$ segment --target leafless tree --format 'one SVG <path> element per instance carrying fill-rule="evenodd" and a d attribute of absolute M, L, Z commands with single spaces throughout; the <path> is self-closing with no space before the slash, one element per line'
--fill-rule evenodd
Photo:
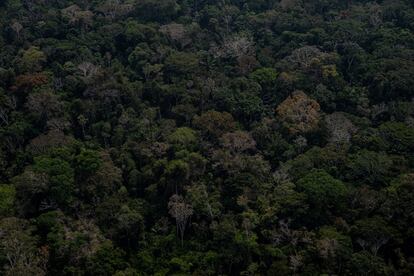
<path fill-rule="evenodd" d="M 293 272 L 295 274 L 297 273 L 299 269 L 303 264 L 303 257 L 301 255 L 297 254 L 293 255 L 292 254 L 289 258 L 290 268 Z"/>
<path fill-rule="evenodd" d="M 146 81 L 153 79 L 155 79 L 162 76 L 163 75 L 162 70 L 164 66 L 165 65 L 159 64 L 154 64 L 154 65 L 147 63 L 143 68 L 144 77 Z"/>
<path fill-rule="evenodd" d="M 346 51 L 348 54 L 344 56 L 342 56 L 346 61 L 347 66 L 346 68 L 347 72 L 349 72 L 353 65 L 358 55 L 360 55 L 364 53 L 364 50 L 358 43 L 349 41 L 349 42 L 342 43 L 338 45 L 337 46 L 337 47 L 341 47 L 344 50 L 342 51 Z"/>
<path fill-rule="evenodd" d="M 409 116 L 405 119 L 405 123 L 408 124 L 406 125 L 412 128 L 414 128 L 414 117 L 410 116 Z"/>
<path fill-rule="evenodd" d="M 8 113 L 7 109 L 0 106 L 0 126 L 4 125 L 3 124 L 7 126 L 8 124 L 9 126 L 9 120 Z"/>
<path fill-rule="evenodd" d="M 170 215 L 176 220 L 177 234 L 179 234 L 181 239 L 181 243 L 183 246 L 183 243 L 184 233 L 189 219 L 193 213 L 193 211 L 192 206 L 186 203 L 182 197 L 176 194 L 174 194 L 170 199 L 168 205 Z"/>
<path fill-rule="evenodd" d="M 171 24 L 164 25 L 160 27 L 160 32 L 167 36 L 171 41 L 179 43 L 182 47 L 184 47 L 189 44 L 191 43 L 191 38 L 187 30 L 183 24 L 173 23 L 169 23 Z"/>
<path fill-rule="evenodd" d="M 77 68 L 79 69 L 82 74 L 84 78 L 89 78 L 97 74 L 99 67 L 90 62 L 83 62 L 79 64 Z"/>
<path fill-rule="evenodd" d="M 379 27 L 382 23 L 383 21 L 382 14 L 382 10 L 381 6 L 377 3 L 373 2 L 375 3 L 369 3 L 368 6 L 369 19 L 369 23 L 375 28 Z"/>
<path fill-rule="evenodd" d="M 309 68 L 314 61 L 322 57 L 327 54 L 324 53 L 316 47 L 314 46 L 304 46 L 293 51 L 290 56 L 286 57 L 285 60 L 293 64 L 296 64 L 303 68 Z"/>
<path fill-rule="evenodd" d="M 36 154 L 42 154 L 54 148 L 63 146 L 69 144 L 72 140 L 70 137 L 65 135 L 62 131 L 55 129 L 56 130 L 52 130 L 45 134 L 42 134 L 31 140 L 29 146 L 28 144 L 28 149 L 31 153 Z"/>
<path fill-rule="evenodd" d="M 54 115 L 56 115 L 62 112 L 62 104 L 59 99 L 58 96 L 51 91 L 43 91 L 45 92 L 34 93 L 29 95 L 26 105 L 29 111 L 35 113 L 39 118 L 43 117 L 46 119 Z"/>
<path fill-rule="evenodd" d="M 93 12 L 92 12 L 88 10 L 82 10 L 79 6 L 75 5 L 71 5 L 71 6 L 61 10 L 63 17 L 66 17 L 70 24 L 75 25 L 81 26 L 83 30 L 86 30 L 92 24 L 92 20 L 94 16 Z"/>
<path fill-rule="evenodd" d="M 76 5 L 72 5 L 68 7 L 61 10 L 62 15 L 68 19 L 69 21 L 69 23 L 73 23 L 77 22 L 77 14 L 80 10 L 81 11 L 80 7 Z"/>
<path fill-rule="evenodd" d="M 253 55 L 254 51 L 254 43 L 253 39 L 250 34 L 245 33 L 241 33 L 225 38 L 222 47 L 215 52 L 215 55 L 219 57 L 230 57 L 239 58 L 245 56 Z"/>
<path fill-rule="evenodd" d="M 366 249 L 368 243 L 367 241 L 359 238 L 359 239 L 356 240 L 356 242 L 360 245 L 363 250 L 367 250 Z"/>
<path fill-rule="evenodd" d="M 293 142 L 294 142 L 294 144 L 298 147 L 301 152 L 307 147 L 308 143 L 307 139 L 305 139 L 307 138 L 301 135 L 296 138 L 295 138 Z"/>
<path fill-rule="evenodd" d="M 82 128 L 82 133 L 85 138 L 85 127 L 88 121 L 88 120 L 85 116 L 81 114 L 82 115 L 80 115 L 77 117 L 78 121 Z"/>
<path fill-rule="evenodd" d="M 370 233 L 365 233 L 369 230 L 363 230 L 362 236 L 356 240 L 359 245 L 365 250 L 369 250 L 376 257 L 380 248 L 387 244 L 390 239 L 392 234 L 387 230 L 389 229 L 382 229 L 380 225 L 369 225 L 370 229 Z"/>
<path fill-rule="evenodd" d="M 50 210 L 54 210 L 58 209 L 58 205 L 54 200 L 48 199 L 44 199 L 40 202 L 39 206 L 39 210 L 41 211 Z"/>
<path fill-rule="evenodd" d="M 222 14 L 221 20 L 224 24 L 226 28 L 226 32 L 228 35 L 231 31 L 231 29 L 230 27 L 232 24 L 237 14 L 239 14 L 239 10 L 236 6 L 227 4 L 226 1 L 227 0 L 222 0 L 220 7 L 222 11 L 223 16 Z"/>
<path fill-rule="evenodd" d="M 384 245 L 390 240 L 390 238 L 385 236 L 378 236 L 380 237 L 375 237 L 371 242 L 370 251 L 374 254 L 372 255 L 377 256 L 379 249 Z"/>
<path fill-rule="evenodd" d="M 379 235 L 377 236 L 373 236 L 368 238 L 370 239 L 357 239 L 357 243 L 364 249 L 362 250 L 370 250 L 373 255 L 376 256 L 377 256 L 379 249 L 384 245 L 390 240 L 390 237 L 389 237 L 385 235 Z"/>
<path fill-rule="evenodd" d="M 234 131 L 236 132 L 232 132 L 224 134 L 220 140 L 223 147 L 229 150 L 233 153 L 240 153 L 249 150 L 255 149 L 256 143 L 249 133 L 242 131 Z"/>
<path fill-rule="evenodd" d="M 53 80 L 53 86 L 55 90 L 59 90 L 63 88 L 63 82 L 61 77 L 54 77 Z"/>
<path fill-rule="evenodd" d="M 349 142 L 353 134 L 357 131 L 357 127 L 347 118 L 346 118 L 345 114 L 338 112 L 325 116 L 325 123 L 330 135 L 329 142 L 336 144 L 345 142 L 345 144 Z"/>
<path fill-rule="evenodd" d="M 389 111 L 389 108 L 386 103 L 379 103 L 381 104 L 373 105 L 371 108 L 371 118 L 374 119 L 383 114 Z"/>
<path fill-rule="evenodd" d="M 335 258 L 336 254 L 336 250 L 338 249 L 338 241 L 335 239 L 328 238 L 324 238 L 322 239 L 317 241 L 316 246 L 319 252 L 320 256 L 324 259 L 330 259 Z"/>
<path fill-rule="evenodd" d="M 133 9 L 133 5 L 132 4 L 124 3 L 120 0 L 108 0 L 97 9 L 102 12 L 106 17 L 111 19 L 112 20 L 120 16 L 128 15 L 126 14 L 130 13 Z"/>
<path fill-rule="evenodd" d="M 12 30 L 16 33 L 18 39 L 20 39 L 20 33 L 23 28 L 23 27 L 19 22 L 15 21 L 11 26 Z"/>
<path fill-rule="evenodd" d="M 39 266 L 42 260 L 41 254 L 37 254 L 37 249 L 33 240 L 29 234 L 28 226 L 25 221 L 12 217 L 10 218 L 6 218 L 0 221 L 0 248 L 7 263 L 5 275 L 9 276 L 16 275 L 33 275 L 42 276 L 46 274 Z"/>
<path fill-rule="evenodd" d="M 63 117 L 58 117 L 60 118 L 51 118 L 51 119 L 47 121 L 47 126 L 49 130 L 56 130 L 63 131 L 69 129 L 70 125 L 70 123 L 67 119 Z"/>

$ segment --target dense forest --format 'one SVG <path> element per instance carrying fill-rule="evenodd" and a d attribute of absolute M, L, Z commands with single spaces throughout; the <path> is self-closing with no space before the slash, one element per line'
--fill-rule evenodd
<path fill-rule="evenodd" d="M 414 0 L 4 0 L 0 3 L 0 274 L 8 276 L 51 275 L 114 275 L 118 276 L 163 275 L 414 275 Z"/>

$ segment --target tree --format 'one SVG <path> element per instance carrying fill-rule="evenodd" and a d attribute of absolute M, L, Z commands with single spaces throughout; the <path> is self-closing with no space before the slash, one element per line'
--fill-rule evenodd
<path fill-rule="evenodd" d="M 286 58 L 288 62 L 294 64 L 292 65 L 297 65 L 301 68 L 305 69 L 309 68 L 312 64 L 313 62 L 317 62 L 321 57 L 323 57 L 324 53 L 314 46 L 305 46 L 294 50 L 290 56 Z M 293 0 L 288 0 L 291 1 Z"/>
<path fill-rule="evenodd" d="M 41 155 L 49 153 L 53 150 L 62 147 L 69 145 L 70 143 L 74 141 L 73 137 L 64 135 L 64 131 L 53 129 L 48 132 L 40 135 L 31 140 L 28 146 L 27 145 L 27 150 L 34 155 Z"/>
<path fill-rule="evenodd" d="M 297 2 L 299 1 L 293 0 L 281 0 L 279 4 L 282 9 L 286 10 L 294 8 L 298 5 L 301 5 Z"/>
<path fill-rule="evenodd" d="M 78 122 L 81 126 L 82 128 L 82 132 L 84 138 L 86 133 L 85 131 L 85 127 L 88 122 L 88 120 L 85 116 L 81 114 L 81 116 L 80 114 L 77 118 Z"/>
<path fill-rule="evenodd" d="M 45 267 L 43 266 L 47 261 L 41 251 L 36 248 L 36 239 L 32 234 L 34 229 L 27 221 L 13 217 L 1 219 L 0 222 L 0 251 L 4 257 L 5 267 L 4 275 L 8 276 L 17 275 L 37 275 L 39 276 L 46 275 Z"/>
<path fill-rule="evenodd" d="M 20 38 L 20 33 L 23 28 L 23 26 L 18 22 L 16 21 L 10 26 L 15 33 L 16 33 L 18 41 Z"/>
<path fill-rule="evenodd" d="M 96 75 L 99 69 L 99 67 L 90 62 L 88 62 L 87 61 L 79 64 L 77 68 L 79 69 L 85 79 L 90 78 Z"/>
<path fill-rule="evenodd" d="M 100 247 L 93 256 L 90 257 L 87 261 L 87 267 L 86 271 L 91 275 L 114 275 L 118 271 L 126 269 L 127 264 L 124 258 L 126 253 L 121 249 L 113 245 L 110 241 L 105 241 Z"/>
<path fill-rule="evenodd" d="M 392 227 L 388 226 L 385 220 L 379 217 L 374 217 L 372 218 L 362 219 L 355 222 L 355 224 L 352 229 L 353 236 L 356 241 L 363 250 L 368 250 L 375 256 L 377 256 L 379 250 L 393 238 L 394 234 L 394 230 Z"/>
<path fill-rule="evenodd" d="M 41 239 L 47 239 L 47 247 L 41 249 L 49 251 L 49 260 L 48 264 L 50 269 L 47 273 L 54 273 L 55 269 L 55 264 L 61 261 L 66 261 L 65 270 L 76 271 L 85 270 L 83 264 L 100 249 L 102 245 L 106 240 L 99 229 L 92 220 L 84 218 L 76 219 L 69 217 L 59 210 L 44 212 L 35 219 L 36 231 L 41 237 Z"/>
<path fill-rule="evenodd" d="M 389 273 L 392 273 L 391 269 L 387 266 L 382 258 L 373 255 L 366 251 L 359 251 L 361 252 L 354 253 L 349 263 L 349 270 L 360 275 L 378 275 L 382 276 L 389 275 Z"/>
<path fill-rule="evenodd" d="M 391 184 L 386 190 L 386 202 L 384 205 L 384 211 L 389 214 L 392 214 L 392 225 L 401 229 L 410 229 L 411 222 L 414 218 L 414 174 L 410 173 L 406 174 L 403 174 L 392 180 Z M 410 236 L 408 234 L 407 238 Z"/>
<path fill-rule="evenodd" d="M 28 74 L 20 75 L 16 77 L 15 84 L 12 88 L 12 90 L 16 90 L 26 92 L 36 87 L 38 87 L 47 84 L 49 80 L 48 76 L 43 73 L 34 73 L 32 74 Z"/>
<path fill-rule="evenodd" d="M 32 73 L 41 71 L 43 63 L 47 62 L 46 61 L 46 55 L 41 51 L 39 47 L 33 46 L 32 46 L 26 50 L 21 50 L 20 52 L 20 56 L 17 60 L 17 63 L 22 73 L 23 72 L 28 72 Z"/>
<path fill-rule="evenodd" d="M 110 239 L 115 241 L 124 248 L 128 248 L 130 250 L 136 249 L 140 240 L 143 238 L 144 232 L 144 215 L 148 212 L 144 208 L 144 203 L 142 200 L 134 199 L 128 199 L 125 193 L 126 192 L 125 187 L 121 188 L 119 193 L 110 196 L 103 199 L 98 203 L 96 211 L 97 224 L 106 236 L 113 237 Z"/>
<path fill-rule="evenodd" d="M 68 20 L 68 22 L 72 25 L 77 25 L 81 26 L 83 31 L 85 31 L 92 23 L 94 15 L 91 11 L 87 10 L 83 10 L 78 6 L 75 4 L 61 10 L 63 17 Z"/>
<path fill-rule="evenodd" d="M 118 17 L 124 16 L 128 14 L 133 11 L 133 4 L 125 3 L 121 3 L 124 1 L 116 0 L 107 0 L 100 6 L 99 6 L 98 10 L 104 12 L 105 16 L 113 20 Z"/>
<path fill-rule="evenodd" d="M 354 154 L 350 155 L 350 159 L 348 165 L 349 169 L 350 169 L 348 178 L 356 180 L 361 183 L 366 183 L 374 186 L 375 187 L 380 187 L 388 184 L 388 178 L 391 172 L 390 170 L 393 164 L 393 162 L 388 155 L 383 152 L 375 152 L 366 150 L 362 150 Z"/>
<path fill-rule="evenodd" d="M 304 92 L 300 91 L 296 91 L 285 100 L 277 107 L 276 111 L 279 118 L 283 124 L 288 130 L 291 134 L 306 133 L 316 129 L 315 128 L 318 126 L 320 116 L 319 112 L 320 108 L 319 104 L 315 101 L 309 98 Z"/>
<path fill-rule="evenodd" d="M 39 119 L 43 119 L 46 121 L 51 117 L 58 115 L 62 112 L 63 107 L 57 95 L 51 91 L 47 90 L 48 91 L 44 91 L 36 93 L 32 93 L 28 96 L 26 106 L 29 111 L 33 113 L 33 115 Z"/>
<path fill-rule="evenodd" d="M 346 117 L 346 114 L 340 113 L 334 113 L 325 117 L 325 123 L 330 136 L 329 138 L 329 142 L 337 144 L 342 143 L 349 143 L 352 136 L 357 130 L 356 126 Z"/>
<path fill-rule="evenodd" d="M 170 40 L 174 42 L 179 44 L 181 47 L 185 47 L 191 43 L 191 35 L 190 37 L 186 28 L 183 24 L 173 23 L 169 23 L 171 24 L 164 25 L 160 27 L 160 32 L 167 36 Z"/>
<path fill-rule="evenodd" d="M 96 203 L 101 202 L 118 191 L 121 187 L 122 183 L 122 171 L 115 165 L 108 152 L 98 152 L 86 150 L 83 150 L 75 159 L 79 179 L 82 183 L 80 191 L 85 200 Z"/>
<path fill-rule="evenodd" d="M 45 175 L 40 175 L 35 173 L 31 170 L 27 170 L 21 174 L 15 177 L 12 182 L 16 188 L 16 201 L 18 204 L 18 211 L 25 214 L 29 213 L 35 213 L 40 206 L 44 198 L 47 191 L 47 179 Z"/>
<path fill-rule="evenodd" d="M 348 189 L 341 181 L 334 178 L 323 170 L 315 170 L 298 180 L 296 184 L 299 190 L 305 194 L 310 205 L 310 209 L 315 217 L 313 223 L 320 224 L 326 219 L 325 215 L 331 213 L 340 213 L 345 206 L 345 200 L 348 193 Z"/>
<path fill-rule="evenodd" d="M 79 174 L 84 175 L 90 175 L 96 172 L 100 167 L 102 165 L 102 161 L 97 151 L 86 149 L 82 149 L 80 153 L 75 157 L 76 167 L 79 172 Z"/>
<path fill-rule="evenodd" d="M 178 12 L 179 12 L 181 8 L 175 0 L 167 0 L 162 2 L 151 0 L 143 0 L 138 2 L 135 8 L 139 16 L 147 20 L 155 20 L 161 22 L 168 21 L 175 17 Z"/>
<path fill-rule="evenodd" d="M 208 216 L 211 220 L 216 217 L 221 213 L 222 206 L 219 199 L 219 195 L 216 191 L 210 192 L 208 191 L 207 186 L 203 183 L 194 183 L 193 185 L 186 187 L 186 199 L 191 202 L 194 209 L 195 214 L 199 216 L 202 215 Z"/>
<path fill-rule="evenodd" d="M 393 122 L 388 122 L 383 124 L 379 127 L 379 131 L 382 136 L 388 142 L 391 152 L 400 153 L 409 152 L 414 149 L 414 128 L 410 127 L 403 123 Z"/>
<path fill-rule="evenodd" d="M 231 132 L 224 134 L 220 140 L 223 147 L 229 150 L 232 154 L 245 152 L 246 151 L 255 149 L 256 143 L 253 139 L 250 134 L 242 131 L 234 131 L 236 132 Z"/>
<path fill-rule="evenodd" d="M 182 197 L 176 194 L 174 194 L 170 199 L 168 205 L 170 215 L 176 220 L 177 234 L 179 234 L 181 239 L 181 244 L 183 244 L 184 233 L 187 226 L 188 220 L 191 216 L 193 214 L 193 210 L 191 205 L 187 204 Z"/>
<path fill-rule="evenodd" d="M 74 170 L 67 161 L 59 158 L 39 157 L 35 158 L 35 162 L 32 168 L 31 168 L 35 174 L 42 175 L 47 177 L 48 195 L 50 199 L 63 207 L 68 207 L 68 204 L 72 202 L 75 190 L 74 177 Z"/>
<path fill-rule="evenodd" d="M 319 254 L 330 273 L 340 273 L 344 265 L 348 262 L 351 257 L 353 250 L 352 245 L 352 241 L 350 237 L 338 231 L 332 227 L 326 226 L 321 228 L 318 233 L 319 238 L 316 242 L 316 246 Z"/>
<path fill-rule="evenodd" d="M 248 34 L 244 33 L 240 33 L 226 38 L 224 39 L 222 47 L 214 50 L 214 54 L 218 57 L 229 58 L 240 58 L 243 56 L 249 56 L 253 54 L 254 50 L 254 43 L 252 37 Z"/>
<path fill-rule="evenodd" d="M 192 53 L 174 51 L 176 52 L 173 52 L 166 58 L 165 63 L 166 68 L 169 72 L 177 74 L 187 74 L 192 73 L 197 69 L 199 62 L 199 60 L 196 54 Z"/>
<path fill-rule="evenodd" d="M 174 148 L 178 151 L 182 149 L 187 149 L 191 150 L 192 149 L 196 146 L 197 140 L 197 135 L 195 131 L 190 128 L 186 127 L 180 127 L 182 128 L 177 128 L 167 139 L 169 143 L 173 144 Z"/>
<path fill-rule="evenodd" d="M 14 186 L 10 185 L 2 184 L 0 184 L 0 216 L 5 217 L 11 216 L 13 213 L 13 207 L 15 199 L 15 194 L 16 192 Z"/>
<path fill-rule="evenodd" d="M 0 106 L 0 126 L 9 125 L 10 121 L 9 116 L 10 111 L 16 108 L 16 102 L 15 98 L 11 98 L 5 95 L 3 91 L 1 89 L 0 91 L 0 98 L 2 103 Z"/>
<path fill-rule="evenodd" d="M 213 110 L 211 110 L 204 113 L 199 116 L 195 116 L 193 120 L 193 124 L 208 138 L 217 139 L 226 132 L 231 131 L 236 129 L 236 124 L 231 114 L 224 112 L 220 112 Z"/>
<path fill-rule="evenodd" d="M 251 73 L 249 76 L 251 78 L 257 82 L 263 87 L 261 88 L 268 88 L 272 87 L 278 76 L 278 74 L 276 70 L 272 68 L 260 68 Z"/>

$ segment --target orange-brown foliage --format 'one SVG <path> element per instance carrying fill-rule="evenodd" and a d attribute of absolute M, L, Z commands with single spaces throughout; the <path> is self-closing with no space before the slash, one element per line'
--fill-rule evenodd
<path fill-rule="evenodd" d="M 42 85 L 47 83 L 48 81 L 48 76 L 43 73 L 35 73 L 33 74 L 28 74 L 20 75 L 16 77 L 15 84 L 12 88 L 12 90 L 24 90 L 31 89 L 34 87 Z"/>
<path fill-rule="evenodd" d="M 276 111 L 279 118 L 285 127 L 287 127 L 291 134 L 304 133 L 308 132 L 316 128 L 319 122 L 320 113 L 319 115 L 320 108 L 319 104 L 314 100 L 310 98 L 302 91 L 296 91 L 286 99 L 277 107 Z"/>

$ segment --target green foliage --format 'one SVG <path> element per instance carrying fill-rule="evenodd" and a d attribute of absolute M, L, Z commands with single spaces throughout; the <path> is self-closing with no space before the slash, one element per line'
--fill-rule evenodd
<path fill-rule="evenodd" d="M 114 275 L 121 276 L 152 275 L 414 275 L 414 177 L 414 22 L 413 1 L 323 0 L 306 1 L 292 0 L 104 0 L 84 1 L 0 0 L 0 195 L 0 275 Z"/>
<path fill-rule="evenodd" d="M 14 186 L 10 185 L 1 184 L 0 187 L 0 216 L 4 217 L 11 216 L 13 213 L 13 206 L 15 198 L 15 194 L 16 192 Z"/>
<path fill-rule="evenodd" d="M 136 9 L 139 15 L 144 18 L 148 20 L 157 20 L 162 22 L 166 20 L 170 19 L 175 16 L 180 9 L 180 7 L 175 0 L 167 0 L 162 2 L 151 0 L 142 0 L 137 3 Z"/>
<path fill-rule="evenodd" d="M 120 249 L 113 246 L 110 242 L 105 242 L 98 250 L 87 262 L 88 266 L 87 270 L 90 275 L 114 275 L 117 271 L 121 271 L 126 269 L 127 265 L 124 260 L 125 252 Z"/>
<path fill-rule="evenodd" d="M 392 152 L 401 153 L 408 152 L 412 150 L 414 146 L 414 128 L 410 127 L 403 123 L 388 122 L 383 124 L 379 127 L 379 131 L 388 143 L 390 148 Z"/>
<path fill-rule="evenodd" d="M 97 171 L 100 167 L 102 165 L 102 161 L 97 151 L 92 150 L 82 149 L 80 153 L 75 158 L 76 165 L 77 171 L 78 169 L 80 173 L 88 175 L 93 173 Z"/>
<path fill-rule="evenodd" d="M 259 83 L 264 91 L 262 92 L 275 92 L 270 90 L 274 89 L 274 87 L 278 74 L 276 70 L 272 68 L 261 68 L 256 70 L 249 75 L 249 79 L 250 78 Z"/>
<path fill-rule="evenodd" d="M 28 49 L 24 51 L 21 52 L 21 57 L 18 61 L 19 67 L 22 72 L 33 72 L 40 71 L 42 67 L 41 65 L 46 61 L 46 57 L 44 53 L 38 48 L 40 47 L 33 46 Z"/>
<path fill-rule="evenodd" d="M 296 184 L 299 190 L 305 194 L 310 205 L 310 209 L 317 217 L 327 212 L 339 213 L 343 210 L 348 190 L 346 186 L 341 181 L 334 178 L 323 170 L 315 170 L 306 175 L 302 178 L 298 180 Z M 321 221 L 321 218 L 317 219 Z"/>
<path fill-rule="evenodd" d="M 361 251 L 353 254 L 349 266 L 349 271 L 350 273 L 374 275 L 389 275 L 390 270 L 385 264 L 384 260 L 365 251 Z"/>
<path fill-rule="evenodd" d="M 58 204 L 62 204 L 64 206 L 72 202 L 75 190 L 74 175 L 74 171 L 69 163 L 59 158 L 37 157 L 32 168 L 35 173 L 41 174 L 45 174 L 47 177 L 47 183 L 49 191 L 51 198 L 57 202 Z"/>
<path fill-rule="evenodd" d="M 177 52 L 173 52 L 166 58 L 165 63 L 167 70 L 168 70 L 173 74 L 185 74 L 192 73 L 197 67 L 199 61 L 198 60 L 197 55 L 193 53 Z"/>
<path fill-rule="evenodd" d="M 380 186 L 386 185 L 388 181 L 387 176 L 388 178 L 391 172 L 390 170 L 393 163 L 389 156 L 382 152 L 375 152 L 366 150 L 362 150 L 355 154 L 350 155 L 349 165 L 349 177 L 357 182 L 362 183 L 366 183 L 377 187 Z"/>
<path fill-rule="evenodd" d="M 177 128 L 167 139 L 169 143 L 173 144 L 174 148 L 178 151 L 184 149 L 191 149 L 195 147 L 197 142 L 197 135 L 195 131 L 190 128 L 186 127 L 181 127 L 183 128 Z"/>

